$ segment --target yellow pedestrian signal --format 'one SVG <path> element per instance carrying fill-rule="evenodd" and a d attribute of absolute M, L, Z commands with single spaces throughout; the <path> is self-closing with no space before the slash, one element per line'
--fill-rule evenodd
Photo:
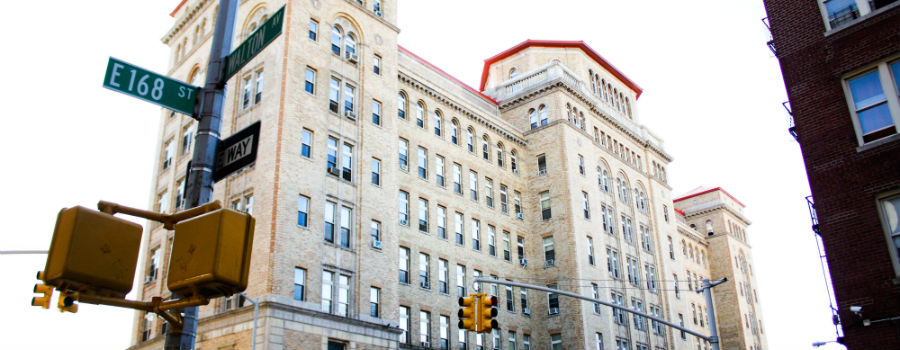
<path fill-rule="evenodd" d="M 32 306 L 39 306 L 45 309 L 49 309 L 51 296 L 52 298 L 53 288 L 50 286 L 46 285 L 42 283 L 35 284 L 34 289 L 33 288 L 34 293 L 40 293 L 44 296 L 33 297 L 31 303 Z M 38 276 L 42 275 L 39 271 Z"/>
<path fill-rule="evenodd" d="M 61 291 L 58 301 L 58 307 L 61 312 L 69 312 L 76 313 L 78 309 L 78 305 L 74 303 L 77 301 L 77 294 L 71 292 L 65 291 Z"/>
<path fill-rule="evenodd" d="M 477 322 L 477 333 L 490 333 L 494 329 L 499 329 L 498 321 L 494 319 L 498 314 L 497 306 L 499 302 L 498 298 L 494 296 L 480 298 Z"/>
<path fill-rule="evenodd" d="M 471 331 L 476 331 L 476 319 L 475 312 L 477 305 L 476 295 L 471 295 L 468 297 L 461 297 L 457 300 L 460 307 L 458 314 L 459 319 L 458 326 L 459 329 L 465 329 Z"/>

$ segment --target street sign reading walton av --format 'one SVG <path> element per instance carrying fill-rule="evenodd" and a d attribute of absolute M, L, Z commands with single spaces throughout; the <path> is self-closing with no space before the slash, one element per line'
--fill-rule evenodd
<path fill-rule="evenodd" d="M 103 87 L 116 91 L 165 107 L 184 114 L 194 115 L 194 108 L 199 88 L 177 80 L 144 69 L 114 58 L 110 56 L 103 84 Z"/>
<path fill-rule="evenodd" d="M 230 54 L 225 59 L 225 72 L 224 79 L 227 80 L 245 65 L 277 37 L 282 33 L 284 9 L 284 5 L 278 10 Z"/>
<path fill-rule="evenodd" d="M 219 142 L 216 147 L 214 164 L 212 178 L 215 183 L 232 173 L 256 161 L 257 154 L 261 122 L 257 121 L 249 126 L 227 138 Z"/>

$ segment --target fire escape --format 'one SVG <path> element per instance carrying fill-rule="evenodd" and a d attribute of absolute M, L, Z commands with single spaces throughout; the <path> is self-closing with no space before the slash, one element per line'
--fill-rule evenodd
<path fill-rule="evenodd" d="M 833 287 L 828 268 L 825 249 L 820 232 L 819 223 L 812 195 L 805 197 L 807 202 L 812 225 L 811 226 L 815 238 L 826 291 L 829 301 L 832 317 L 832 322 L 835 327 L 836 336 L 840 339 L 843 335 L 840 326 L 841 321 L 836 306 L 836 301 L 832 293 Z"/>

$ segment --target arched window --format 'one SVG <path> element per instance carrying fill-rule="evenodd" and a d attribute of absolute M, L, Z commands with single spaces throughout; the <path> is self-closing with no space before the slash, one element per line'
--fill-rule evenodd
<path fill-rule="evenodd" d="M 183 40 L 182 45 L 183 50 L 182 51 L 182 57 L 183 59 L 188 50 L 188 39 L 186 36 Z"/>
<path fill-rule="evenodd" d="M 585 119 L 584 114 L 583 112 L 579 112 L 577 124 L 583 130 L 585 130 L 586 126 L 585 125 Z"/>
<path fill-rule="evenodd" d="M 696 248 L 691 244 L 688 249 L 689 256 L 693 261 L 694 257 L 694 253 L 696 250 Z"/>
<path fill-rule="evenodd" d="M 518 75 L 518 73 L 517 68 L 512 68 L 510 71 L 509 75 L 509 79 L 515 79 Z"/>
<path fill-rule="evenodd" d="M 442 136 L 442 115 L 440 111 L 436 109 L 433 113 L 433 120 L 434 134 L 439 137 Z"/>
<path fill-rule="evenodd" d="M 190 73 L 187 81 L 190 85 L 199 86 L 203 84 L 200 80 L 200 68 L 198 67 L 194 67 Z"/>
<path fill-rule="evenodd" d="M 503 144 L 498 142 L 496 146 L 497 159 L 497 163 L 500 168 L 504 168 L 505 155 L 505 151 L 503 145 Z"/>
<path fill-rule="evenodd" d="M 608 193 L 609 191 L 609 175 L 604 163 L 599 163 L 597 169 L 598 184 L 601 190 Z"/>
<path fill-rule="evenodd" d="M 466 133 L 467 141 L 467 148 L 469 152 L 473 152 L 474 154 L 474 131 L 470 126 L 467 130 L 467 135 Z"/>
<path fill-rule="evenodd" d="M 423 128 L 425 127 L 425 107 L 423 103 L 424 102 L 419 101 L 416 105 L 416 123 L 418 127 Z"/>
<path fill-rule="evenodd" d="M 398 94 L 398 117 L 401 119 L 406 119 L 407 103 L 407 99 L 406 95 L 402 92 L 401 92 L 399 93 Z"/>
<path fill-rule="evenodd" d="M 487 135 L 485 133 L 482 138 L 482 142 L 481 146 L 483 155 L 483 159 L 488 160 L 489 160 L 490 153 L 489 148 L 489 139 Z"/>
<path fill-rule="evenodd" d="M 351 33 L 347 33 L 346 36 L 345 40 L 345 44 L 346 52 L 349 54 L 353 54 L 355 53 L 356 45 L 356 41 L 355 36 Z"/>
<path fill-rule="evenodd" d="M 601 97 L 604 101 L 607 101 L 608 97 L 608 95 L 606 92 L 606 84 L 605 79 L 601 79 L 600 91 Z"/>
<path fill-rule="evenodd" d="M 538 127 L 538 118 L 537 113 L 534 109 L 530 109 L 528 113 L 529 113 L 529 117 L 531 129 L 534 129 Z"/>
<path fill-rule="evenodd" d="M 626 203 L 630 203 L 630 186 L 627 180 L 624 176 L 620 174 L 618 178 L 617 177 L 618 193 L 619 199 Z"/>
<path fill-rule="evenodd" d="M 547 109 L 545 105 L 540 105 L 539 108 L 540 125 L 542 126 L 548 124 L 548 116 Z"/>
<path fill-rule="evenodd" d="M 510 161 L 511 169 L 514 174 L 518 174 L 517 161 L 517 153 L 515 150 L 511 150 L 510 155 Z"/>
<path fill-rule="evenodd" d="M 594 79 L 594 74 L 592 70 L 593 69 L 589 69 L 589 76 L 591 83 L 591 88 L 593 93 L 595 93 L 597 92 L 597 88 L 596 83 Z"/>
<path fill-rule="evenodd" d="M 459 143 L 459 124 L 457 120 L 453 119 L 451 122 L 451 129 L 450 134 L 451 142 L 458 145 Z"/>
<path fill-rule="evenodd" d="M 566 114 L 568 122 L 573 122 L 573 110 L 570 104 L 568 103 L 566 103 L 566 110 L 567 114 Z"/>
<path fill-rule="evenodd" d="M 174 61 L 176 62 L 180 61 L 180 60 L 182 56 L 182 51 L 183 49 L 181 44 L 178 44 L 175 52 Z"/>
<path fill-rule="evenodd" d="M 684 239 L 682 239 L 681 242 L 681 246 L 683 255 L 686 257 L 687 255 L 687 250 L 686 244 Z"/>
<path fill-rule="evenodd" d="M 632 118 L 632 112 L 630 104 L 630 101 L 627 97 L 625 100 L 626 110 L 626 112 L 629 118 Z"/>
<path fill-rule="evenodd" d="M 339 55 L 341 54 L 342 39 L 343 35 L 341 28 L 337 25 L 334 25 L 333 27 L 331 39 L 331 49 L 334 54 Z"/>
<path fill-rule="evenodd" d="M 201 28 L 199 24 L 195 27 L 195 28 L 192 39 L 192 42 L 195 47 L 198 45 L 198 42 L 200 35 Z"/>

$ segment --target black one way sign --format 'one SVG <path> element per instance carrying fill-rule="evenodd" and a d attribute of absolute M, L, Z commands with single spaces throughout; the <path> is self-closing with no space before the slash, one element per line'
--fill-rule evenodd
<path fill-rule="evenodd" d="M 216 148 L 214 167 L 212 176 L 215 183 L 238 170 L 255 162 L 257 155 L 261 122 L 257 121 L 244 129 L 219 142 Z"/>

